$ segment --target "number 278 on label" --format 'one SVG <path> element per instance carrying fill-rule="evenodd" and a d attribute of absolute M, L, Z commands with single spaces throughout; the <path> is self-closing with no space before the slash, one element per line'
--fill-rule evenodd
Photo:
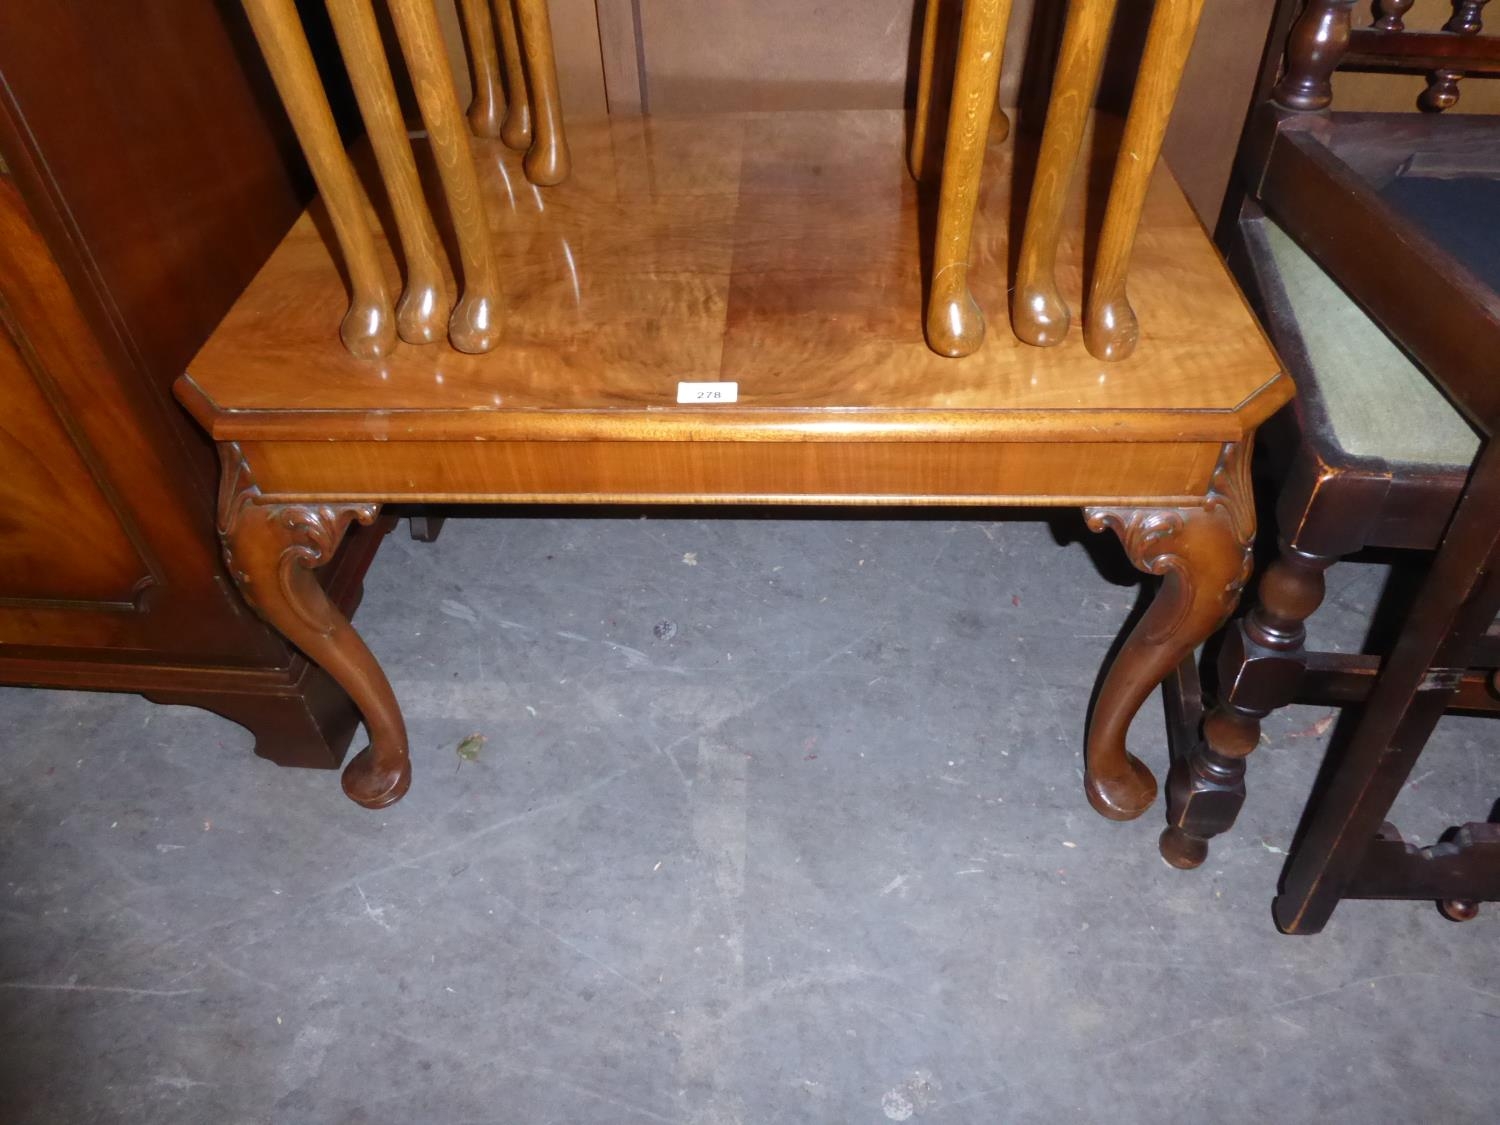
<path fill-rule="evenodd" d="M 720 382 L 678 382 L 677 387 L 677 403 L 682 404 L 716 405 L 737 402 L 738 394 L 738 383 L 731 381 Z"/>

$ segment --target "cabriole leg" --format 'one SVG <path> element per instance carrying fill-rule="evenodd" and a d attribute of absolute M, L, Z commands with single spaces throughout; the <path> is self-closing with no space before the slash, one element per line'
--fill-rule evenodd
<path fill-rule="evenodd" d="M 406 732 L 399 708 L 383 671 L 344 615 L 331 603 L 313 572 L 332 559 L 351 522 L 372 524 L 380 508 L 374 503 L 290 503 L 265 501 L 237 444 L 220 445 L 222 472 L 219 506 L 219 530 L 228 568 L 250 606 L 338 682 L 360 708 L 371 743 L 347 765 L 342 786 L 349 797 L 367 808 L 383 808 L 402 798 L 409 786 L 411 778 Z"/>
<path fill-rule="evenodd" d="M 1112 529 L 1120 538 L 1133 565 L 1144 572 L 1165 577 L 1163 585 L 1109 669 L 1097 701 L 1087 737 L 1085 787 L 1089 801 L 1098 812 L 1111 819 L 1124 820 L 1140 816 L 1154 801 L 1157 785 L 1150 770 L 1126 750 L 1126 737 L 1130 724 L 1144 701 L 1187 654 L 1214 632 L 1232 612 L 1250 572 L 1255 519 L 1249 480 L 1250 449 L 1247 444 L 1226 443 L 1203 506 L 1183 509 L 1087 508 L 1084 515 L 1091 530 Z"/>

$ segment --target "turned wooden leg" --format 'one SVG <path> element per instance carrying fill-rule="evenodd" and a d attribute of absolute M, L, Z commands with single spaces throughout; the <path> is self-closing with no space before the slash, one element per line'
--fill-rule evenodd
<path fill-rule="evenodd" d="M 243 0 L 243 7 L 328 212 L 353 289 L 351 305 L 339 328 L 345 348 L 360 358 L 380 358 L 395 350 L 398 332 L 384 270 L 377 251 L 367 198 L 347 157 L 293 0 Z"/>
<path fill-rule="evenodd" d="M 1458 103 L 1460 96 L 1459 82 L 1464 76 L 1463 72 L 1447 69 L 1434 71 L 1429 77 L 1427 86 L 1418 97 L 1418 106 L 1421 111 L 1428 113 L 1438 113 L 1451 108 Z"/>
<path fill-rule="evenodd" d="M 1293 699 L 1306 664 L 1304 622 L 1322 602 L 1325 570 L 1336 560 L 1302 553 L 1284 545 L 1280 556 L 1261 577 L 1256 605 L 1228 631 L 1218 657 L 1220 700 L 1204 721 L 1202 739 L 1187 757 L 1175 763 L 1168 784 L 1168 825 L 1161 837 L 1159 850 L 1168 863 L 1179 868 L 1195 868 L 1207 858 L 1209 839 L 1231 828 L 1245 800 L 1245 760 L 1259 743 L 1261 719 Z"/>
<path fill-rule="evenodd" d="M 1374 9 L 1377 17 L 1373 25 L 1377 29 L 1395 32 L 1405 30 L 1404 17 L 1416 0 L 1375 0 Z"/>
<path fill-rule="evenodd" d="M 406 259 L 407 280 L 395 314 L 400 339 L 417 345 L 442 340 L 455 299 L 443 265 L 441 245 L 424 195 L 371 0 L 326 0 L 326 6 L 390 201 Z"/>
<path fill-rule="evenodd" d="M 529 181 L 542 186 L 556 185 L 566 179 L 571 169 L 571 157 L 565 137 L 550 18 L 546 0 L 515 0 L 519 23 L 520 37 L 534 110 L 534 132 L 531 146 L 524 160 L 524 170 Z"/>
<path fill-rule="evenodd" d="M 504 100 L 501 84 L 500 66 L 488 0 L 461 0 L 459 4 L 468 51 L 473 94 L 466 116 L 473 132 L 478 136 L 497 137 L 501 134 Z"/>
<path fill-rule="evenodd" d="M 389 7 L 438 168 L 463 265 L 463 289 L 449 321 L 449 338 L 454 347 L 468 354 L 490 351 L 499 341 L 498 283 L 480 186 L 466 123 L 455 94 L 436 14 L 429 0 L 390 0 Z"/>
<path fill-rule="evenodd" d="M 411 779 L 406 732 L 400 710 L 383 671 L 346 618 L 331 602 L 312 571 L 332 559 L 351 522 L 371 524 L 380 510 L 376 504 L 296 503 L 265 501 L 237 444 L 220 445 L 222 469 L 218 522 L 228 568 L 250 606 L 338 682 L 360 708 L 371 744 L 351 761 L 343 773 L 343 788 L 350 798 L 367 808 L 382 808 L 404 796 Z"/>
<path fill-rule="evenodd" d="M 500 34 L 500 50 L 507 95 L 507 105 L 500 135 L 503 142 L 511 149 L 523 151 L 530 147 L 532 135 L 532 126 L 530 101 L 522 56 L 513 0 L 493 0 L 493 7 Z"/>
<path fill-rule="evenodd" d="M 1055 269 L 1062 219 L 1082 140 L 1101 75 L 1106 45 L 1118 0 L 1073 0 L 1069 7 L 1025 223 L 1012 302 L 1012 323 L 1015 334 L 1026 343 L 1048 347 L 1062 342 L 1069 328 L 1070 312 L 1057 287 Z"/>
<path fill-rule="evenodd" d="M 1185 65 L 1198 25 L 1205 0 L 1156 0 L 1112 180 L 1084 315 L 1084 342 L 1091 355 L 1106 362 L 1124 359 L 1132 353 L 1139 339 L 1139 324 L 1127 296 L 1128 268 L 1139 223 Z"/>
<path fill-rule="evenodd" d="M 1228 618 L 1250 573 L 1255 517 L 1249 481 L 1249 444 L 1225 444 L 1208 494 L 1201 507 L 1178 509 L 1088 507 L 1084 512 L 1090 530 L 1112 529 L 1120 538 L 1133 565 L 1147 573 L 1164 576 L 1164 583 L 1109 669 L 1097 701 L 1087 737 L 1085 787 L 1089 801 L 1098 812 L 1111 819 L 1124 820 L 1139 816 L 1154 800 L 1157 784 L 1149 769 L 1126 750 L 1126 736 L 1132 719 L 1147 698 L 1179 662 Z"/>
<path fill-rule="evenodd" d="M 1356 0 L 1311 0 L 1292 28 L 1287 43 L 1283 74 L 1272 91 L 1272 100 L 1284 108 L 1306 112 L 1326 109 L 1332 101 L 1331 77 L 1350 44 L 1351 14 Z"/>
<path fill-rule="evenodd" d="M 1449 69 L 1440 69 L 1429 75 L 1427 87 L 1418 98 L 1418 108 L 1425 112 L 1436 113 L 1453 107 L 1458 102 L 1460 95 L 1460 82 L 1464 76 L 1464 71 Z M 1483 30 L 1482 15 L 1488 0 L 1456 0 L 1454 14 L 1445 24 L 1443 30 L 1456 35 L 1478 35 Z"/>
<path fill-rule="evenodd" d="M 926 320 L 927 338 L 932 349 L 945 356 L 956 357 L 972 354 L 984 339 L 984 317 L 968 287 L 968 269 L 973 222 L 978 199 L 991 117 L 995 109 L 1003 48 L 1011 6 L 1010 0 L 968 0 L 963 10 L 953 94 L 946 135 L 931 289 Z"/>

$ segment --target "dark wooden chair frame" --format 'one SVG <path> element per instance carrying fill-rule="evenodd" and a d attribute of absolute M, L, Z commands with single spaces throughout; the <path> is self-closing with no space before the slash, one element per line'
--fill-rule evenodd
<path fill-rule="evenodd" d="M 1473 823 L 1430 850 L 1408 846 L 1383 820 L 1437 719 L 1447 709 L 1500 713 L 1494 669 L 1500 662 L 1500 635 L 1488 630 L 1497 610 L 1495 584 L 1476 586 L 1477 577 L 1494 567 L 1497 453 L 1487 444 L 1473 473 L 1449 467 L 1401 465 L 1342 453 L 1301 438 L 1322 428 L 1324 409 L 1314 385 L 1306 380 L 1290 412 L 1295 446 L 1276 510 L 1281 545 L 1247 614 L 1227 629 L 1217 657 L 1218 699 L 1206 715 L 1195 666 L 1185 663 L 1169 686 L 1167 710 L 1174 754 L 1162 855 L 1177 866 L 1195 867 L 1207 857 L 1207 840 L 1231 827 L 1244 800 L 1245 759 L 1259 741 L 1261 718 L 1289 702 L 1366 705 L 1339 770 L 1310 806 L 1289 860 L 1276 920 L 1288 932 L 1317 932 L 1343 896 L 1448 900 L 1450 916 L 1471 917 L 1477 900 L 1500 898 L 1500 825 Z M 1500 66 L 1500 41 L 1475 36 L 1479 5 L 1458 5 L 1472 32 L 1405 33 L 1389 0 L 1376 9 L 1398 27 L 1350 30 L 1351 0 L 1282 4 L 1241 151 L 1241 191 L 1221 228 L 1221 242 L 1291 372 L 1308 368 L 1305 353 L 1260 232 L 1264 209 L 1395 338 L 1484 434 L 1491 434 L 1500 411 L 1500 380 L 1493 378 L 1500 349 L 1500 297 L 1379 195 L 1378 189 L 1417 148 L 1430 160 L 1500 175 L 1500 122 L 1484 118 L 1328 113 L 1330 76 L 1341 61 L 1390 69 L 1436 70 L 1435 61 L 1460 59 L 1471 72 Z M 1335 560 L 1368 547 L 1437 549 L 1442 545 L 1395 648 L 1386 658 L 1306 651 L 1304 623 L 1323 598 L 1323 573 Z"/>

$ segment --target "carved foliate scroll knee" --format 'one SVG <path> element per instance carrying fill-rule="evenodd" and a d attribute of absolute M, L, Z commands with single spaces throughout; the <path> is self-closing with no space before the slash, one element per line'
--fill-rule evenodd
<path fill-rule="evenodd" d="M 237 444 L 220 446 L 223 467 L 219 503 L 219 530 L 228 569 L 251 607 L 301 651 L 330 674 L 357 704 L 372 741 L 345 769 L 342 786 L 350 797 L 366 807 L 381 808 L 401 798 L 411 783 L 405 724 L 383 671 L 341 611 L 330 600 L 313 572 L 331 560 L 352 523 L 373 524 L 379 510 L 378 504 L 269 502 L 264 498 Z"/>
<path fill-rule="evenodd" d="M 1225 621 L 1232 611 L 1251 569 L 1250 549 L 1255 525 L 1249 482 L 1249 450 L 1244 444 L 1226 443 L 1202 507 L 1182 509 L 1088 508 L 1084 513 L 1091 530 L 1112 529 L 1121 540 L 1133 565 L 1147 573 L 1164 577 L 1163 585 L 1110 667 L 1097 701 L 1088 736 L 1085 788 L 1092 807 L 1110 819 L 1130 819 L 1140 815 L 1154 800 L 1157 785 L 1150 771 L 1125 748 L 1128 729 L 1140 706 L 1174 668 Z"/>

